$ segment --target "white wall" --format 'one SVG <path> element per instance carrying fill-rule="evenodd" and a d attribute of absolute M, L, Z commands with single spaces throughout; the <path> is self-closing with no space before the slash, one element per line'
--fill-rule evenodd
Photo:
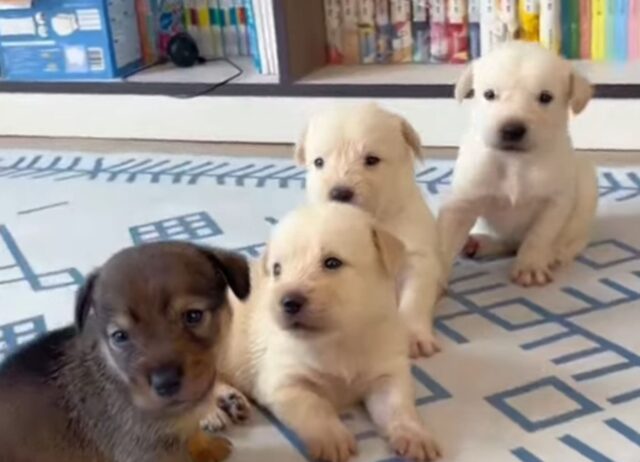
<path fill-rule="evenodd" d="M 321 107 L 333 104 L 345 104 L 358 100 L 343 98 L 295 98 L 273 97 L 267 98 L 205 97 L 188 100 L 159 96 L 31 94 L 0 94 L 0 136 L 27 136 L 73 137 L 234 142 L 271 143 L 295 142 L 309 115 Z M 640 100 L 611 100 L 599 99 L 593 101 L 584 113 L 573 121 L 572 129 L 576 147 L 583 149 L 640 149 Z M 466 105 L 459 106 L 453 99 L 380 99 L 381 104 L 407 117 L 420 133 L 424 146 L 456 146 L 468 115 Z"/>

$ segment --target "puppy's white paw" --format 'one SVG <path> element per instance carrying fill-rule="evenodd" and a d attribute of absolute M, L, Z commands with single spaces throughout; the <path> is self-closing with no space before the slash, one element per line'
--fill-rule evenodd
<path fill-rule="evenodd" d="M 428 461 L 433 461 L 441 457 L 442 452 L 439 446 L 430 434 L 420 423 L 408 422 L 401 422 L 392 426 L 389 433 L 390 445 L 397 455 L 407 459 L 421 462 Z"/>
<path fill-rule="evenodd" d="M 543 258 L 523 258 L 519 256 L 516 261 L 511 273 L 511 280 L 515 283 L 523 287 L 538 286 L 543 286 L 553 281 L 553 275 L 552 270 L 553 262 Z"/>
<path fill-rule="evenodd" d="M 215 386 L 214 393 L 216 404 L 216 408 L 201 423 L 202 428 L 208 431 L 214 432 L 218 432 L 233 424 L 240 424 L 244 423 L 250 418 L 251 412 L 251 407 L 250 403 L 243 393 L 236 389 L 224 383 L 220 383 Z"/>
<path fill-rule="evenodd" d="M 409 350 L 411 358 L 428 357 L 433 355 L 441 351 L 441 348 L 432 329 L 418 327 L 409 325 L 409 342 L 410 340 Z"/>
<path fill-rule="evenodd" d="M 301 435 L 305 443 L 309 455 L 313 460 L 325 462 L 345 462 L 352 456 L 357 455 L 357 443 L 353 434 L 340 422 L 332 424 L 323 425 L 316 427 L 306 435 Z"/>

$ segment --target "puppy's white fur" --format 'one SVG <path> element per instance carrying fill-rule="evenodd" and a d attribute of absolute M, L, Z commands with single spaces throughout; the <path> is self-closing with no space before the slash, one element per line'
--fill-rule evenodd
<path fill-rule="evenodd" d="M 312 117 L 295 150 L 295 160 L 308 168 L 307 182 L 308 197 L 311 202 L 330 201 L 333 188 L 347 188 L 355 193 L 351 203 L 372 214 L 379 223 L 401 239 L 408 251 L 408 262 L 401 275 L 402 285 L 399 308 L 410 331 L 410 353 L 412 357 L 434 354 L 438 349 L 432 327 L 433 312 L 444 282 L 435 221 L 415 181 L 414 162 L 420 155 L 420 138 L 413 128 L 404 118 L 386 111 L 372 103 L 334 108 Z M 376 165 L 367 165 L 367 157 L 374 157 L 380 160 Z"/>
<path fill-rule="evenodd" d="M 378 229 L 366 213 L 352 206 L 329 203 L 302 208 L 291 213 L 276 228 L 260 267 L 254 270 L 254 286 L 248 303 L 234 306 L 233 321 L 220 369 L 232 383 L 264 405 L 302 438 L 312 458 L 331 462 L 344 461 L 356 452 L 356 440 L 339 418 L 339 410 L 363 401 L 374 422 L 388 438 L 393 449 L 400 454 L 416 460 L 430 460 L 439 456 L 439 449 L 421 422 L 414 403 L 415 398 L 407 349 L 407 332 L 395 308 L 396 298 L 394 275 L 405 254 L 401 242 L 385 231 Z M 299 313 L 292 317 L 283 311 L 282 298 L 291 293 L 301 294 L 309 300 Z M 336 258 L 344 263 L 334 270 L 323 267 L 326 258 Z"/>
<path fill-rule="evenodd" d="M 592 95 L 592 88 L 588 81 L 573 70 L 568 62 L 533 43 L 509 42 L 466 68 L 456 87 L 456 97 L 461 101 L 470 91 L 474 91 L 471 127 L 462 141 L 455 169 L 452 196 L 439 215 L 439 228 L 448 267 L 462 248 L 470 229 L 475 226 L 463 250 L 470 258 L 518 252 L 511 276 L 513 281 L 523 286 L 546 284 L 552 280 L 552 269 L 568 263 L 586 246 L 597 203 L 597 182 L 594 165 L 589 160 L 575 155 L 568 130 L 569 109 L 578 114 L 585 108 Z M 523 139 L 514 144 L 505 143 L 500 131 L 512 121 L 524 124 L 527 130 Z"/>

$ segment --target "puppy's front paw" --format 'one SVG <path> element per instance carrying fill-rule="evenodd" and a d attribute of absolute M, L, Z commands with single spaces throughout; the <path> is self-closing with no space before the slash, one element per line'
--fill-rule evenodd
<path fill-rule="evenodd" d="M 243 393 L 232 387 L 223 383 L 215 385 L 214 394 L 216 402 L 216 407 L 209 416 L 206 417 L 201 424 L 204 429 L 211 432 L 218 432 L 233 424 L 241 424 L 246 422 L 249 418 L 251 414 L 251 406 L 248 400 Z"/>
<path fill-rule="evenodd" d="M 233 446 L 229 440 L 225 438 L 209 436 L 201 432 L 198 432 L 188 440 L 188 448 L 189 456 L 192 462 L 221 462 L 228 458 L 232 451 Z"/>
<path fill-rule="evenodd" d="M 409 350 L 411 358 L 428 357 L 438 353 L 441 349 L 432 329 L 425 328 L 421 328 L 414 326 L 409 326 L 409 342 L 410 340 Z"/>
<path fill-rule="evenodd" d="M 325 462 L 345 462 L 352 456 L 357 454 L 357 445 L 354 435 L 341 423 L 337 422 L 333 425 L 325 425 L 318 427 L 307 435 L 302 437 L 305 443 L 309 455 L 313 460 Z"/>
<path fill-rule="evenodd" d="M 553 281 L 552 264 L 545 259 L 537 258 L 533 258 L 527 259 L 518 257 L 511 273 L 511 280 L 515 283 L 523 287 L 538 286 L 543 286 Z"/>
<path fill-rule="evenodd" d="M 441 449 L 430 434 L 420 423 L 408 422 L 401 422 L 392 426 L 389 433 L 390 445 L 397 455 L 407 459 L 421 462 L 428 461 L 433 461 L 441 457 L 442 453 Z"/>

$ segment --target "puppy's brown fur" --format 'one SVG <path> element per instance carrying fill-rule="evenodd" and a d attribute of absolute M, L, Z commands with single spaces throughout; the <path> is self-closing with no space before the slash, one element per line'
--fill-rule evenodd
<path fill-rule="evenodd" d="M 115 255 L 100 269 L 89 276 L 77 299 L 76 326 L 47 334 L 8 359 L 0 370 L 0 462 L 158 462 L 215 461 L 227 456 L 230 448 L 224 440 L 206 437 L 199 428 L 199 422 L 214 404 L 212 389 L 216 376 L 216 352 L 228 312 L 227 286 L 241 299 L 249 294 L 249 278 L 246 260 L 232 253 L 177 243 L 162 243 L 127 249 Z"/>

